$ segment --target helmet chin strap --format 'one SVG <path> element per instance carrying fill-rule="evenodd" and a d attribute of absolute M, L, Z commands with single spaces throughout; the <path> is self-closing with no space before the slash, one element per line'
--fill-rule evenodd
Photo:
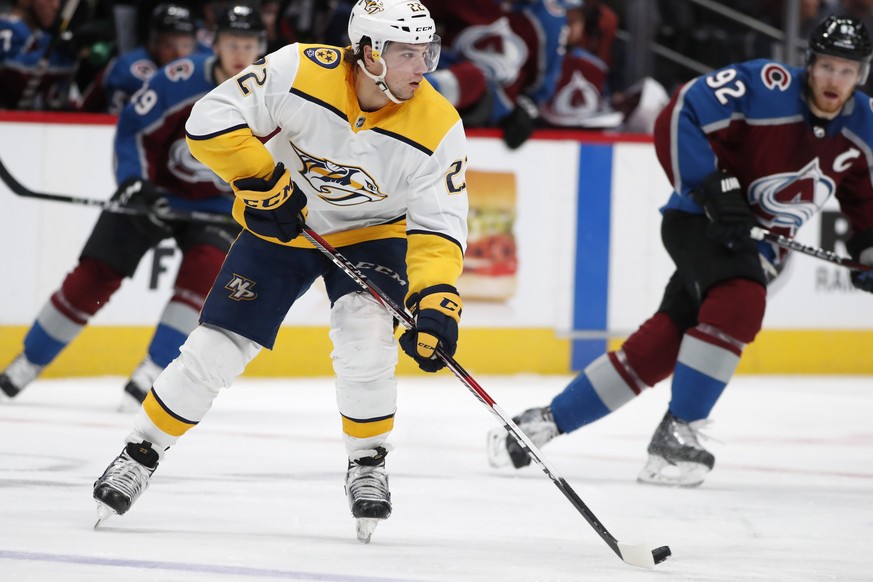
<path fill-rule="evenodd" d="M 390 90 L 385 82 L 385 77 L 387 73 L 387 66 L 381 58 L 377 61 L 382 67 L 381 74 L 377 76 L 368 71 L 362 60 L 358 60 L 358 64 L 366 76 L 373 80 L 378 88 L 383 91 L 388 98 L 393 102 L 397 104 L 402 104 L 402 101 L 396 98 Z"/>

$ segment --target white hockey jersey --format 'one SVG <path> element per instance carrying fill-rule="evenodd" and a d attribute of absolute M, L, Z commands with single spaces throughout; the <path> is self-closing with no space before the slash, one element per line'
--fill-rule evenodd
<path fill-rule="evenodd" d="M 402 104 L 391 103 L 373 113 L 360 110 L 354 87 L 353 64 L 343 59 L 343 48 L 293 43 L 265 57 L 212 91 L 196 104 L 185 127 L 192 154 L 229 182 L 248 177 L 268 177 L 279 160 L 291 171 L 293 182 L 307 195 L 307 225 L 337 247 L 364 241 L 396 237 L 408 237 L 407 264 L 411 293 L 434 284 L 454 284 L 461 271 L 467 235 L 466 140 L 459 114 L 424 80 L 412 98 Z M 236 199 L 233 216 L 245 227 L 243 202 Z M 298 247 L 312 246 L 300 237 L 286 244 Z"/>

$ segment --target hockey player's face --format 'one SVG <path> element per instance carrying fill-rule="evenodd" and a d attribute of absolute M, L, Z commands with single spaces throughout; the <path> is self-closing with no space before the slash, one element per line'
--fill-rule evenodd
<path fill-rule="evenodd" d="M 186 57 L 192 54 L 195 48 L 195 40 L 193 35 L 179 34 L 173 34 L 169 33 L 159 35 L 152 45 L 152 50 L 153 56 L 158 66 L 163 66 L 172 61 L 177 59 Z"/>
<path fill-rule="evenodd" d="M 33 16 L 40 27 L 46 29 L 50 28 L 54 23 L 61 6 L 60 0 L 32 0 L 31 7 Z"/>
<path fill-rule="evenodd" d="M 260 50 L 260 41 L 256 36 L 247 35 L 225 34 L 220 35 L 214 47 L 221 63 L 222 69 L 230 76 L 234 76 L 258 59 Z"/>
<path fill-rule="evenodd" d="M 399 43 L 392 42 L 387 45 L 382 55 L 387 67 L 387 73 L 385 81 L 392 93 L 400 100 L 410 99 L 418 88 L 425 73 L 429 70 L 428 57 L 428 45 Z"/>
<path fill-rule="evenodd" d="M 856 86 L 860 79 L 860 63 L 827 55 L 817 55 L 813 64 L 809 68 L 809 82 L 811 103 L 814 113 L 832 116 L 837 114 L 854 92 Z"/>

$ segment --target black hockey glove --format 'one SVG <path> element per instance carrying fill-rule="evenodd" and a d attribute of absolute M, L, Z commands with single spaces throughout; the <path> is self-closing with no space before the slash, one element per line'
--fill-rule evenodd
<path fill-rule="evenodd" d="M 399 342 L 404 352 L 416 361 L 420 369 L 427 372 L 435 372 L 445 367 L 445 363 L 436 356 L 434 352 L 438 346 L 448 355 L 454 355 L 457 348 L 458 334 L 458 326 L 462 309 L 462 303 L 456 289 L 450 285 L 436 285 L 424 289 L 419 293 L 414 294 L 407 299 L 406 304 L 416 321 L 415 328 L 406 330 L 401 336 Z"/>
<path fill-rule="evenodd" d="M 111 199 L 124 207 L 140 209 L 144 214 L 133 218 L 135 227 L 144 234 L 151 237 L 166 237 L 172 234 L 172 227 L 160 217 L 168 208 L 168 200 L 160 194 L 154 184 L 147 180 L 137 177 L 133 177 L 123 181 Z"/>
<path fill-rule="evenodd" d="M 757 224 L 738 179 L 731 174 L 719 170 L 706 176 L 697 188 L 691 191 L 691 196 L 704 210 L 710 222 L 707 232 L 708 236 L 719 241 L 732 250 L 742 250 L 755 249 L 756 243 L 750 237 L 751 228 Z"/>
<path fill-rule="evenodd" d="M 517 100 L 514 110 L 497 123 L 503 130 L 503 140 L 510 149 L 516 149 L 529 139 L 535 128 L 535 121 L 538 116 L 538 110 L 536 104 L 528 97 L 521 95 Z"/>
<path fill-rule="evenodd" d="M 873 229 L 869 229 L 852 236 L 847 242 L 847 247 L 851 255 L 856 261 L 866 265 L 873 265 Z M 851 279 L 854 286 L 861 290 L 873 293 L 873 270 L 869 271 L 861 271 L 853 270 L 851 274 Z"/>
<path fill-rule="evenodd" d="M 302 231 L 308 212 L 306 207 L 307 201 L 305 194 L 291 181 L 290 172 L 286 170 L 283 163 L 279 161 L 269 179 L 257 178 L 248 178 L 237 180 L 232 184 L 235 194 L 247 205 L 244 213 L 246 226 L 250 231 L 262 236 L 275 238 L 282 242 L 289 242 L 298 236 Z"/>

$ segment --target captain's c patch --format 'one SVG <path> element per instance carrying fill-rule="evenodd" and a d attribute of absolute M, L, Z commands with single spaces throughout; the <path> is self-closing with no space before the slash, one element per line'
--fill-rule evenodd
<path fill-rule="evenodd" d="M 304 50 L 304 55 L 319 66 L 329 69 L 333 69 L 337 67 L 341 61 L 341 54 L 339 50 L 333 48 L 323 47 L 312 47 Z"/>

